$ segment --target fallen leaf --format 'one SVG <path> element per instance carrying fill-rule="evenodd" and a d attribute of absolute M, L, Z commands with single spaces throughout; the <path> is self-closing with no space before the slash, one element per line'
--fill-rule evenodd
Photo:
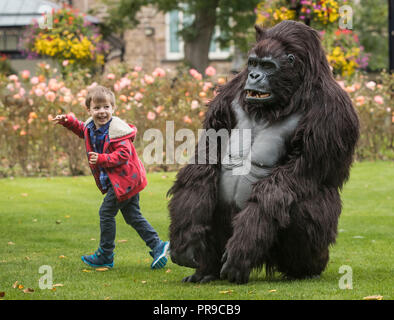
<path fill-rule="evenodd" d="M 62 255 L 60 255 L 59 258 L 62 259 L 66 258 L 66 256 Z"/>
<path fill-rule="evenodd" d="M 165 273 L 170 273 L 171 271 L 171 269 L 169 269 L 165 271 L 167 272 Z"/>
<path fill-rule="evenodd" d="M 233 290 L 222 290 L 224 291 L 219 291 L 219 293 L 224 294 L 229 294 L 233 293 Z"/>
<path fill-rule="evenodd" d="M 126 243 L 128 241 L 126 240 L 118 240 L 118 243 Z"/>
<path fill-rule="evenodd" d="M 21 196 L 26 197 L 28 196 L 28 193 L 21 193 Z"/>
<path fill-rule="evenodd" d="M 30 260 L 30 257 L 26 256 L 25 258 L 26 260 Z"/>
<path fill-rule="evenodd" d="M 273 292 L 276 292 L 277 290 L 276 289 L 272 289 L 272 290 L 267 291 L 271 293 Z"/>
<path fill-rule="evenodd" d="M 362 299 L 364 300 L 383 300 L 383 296 L 378 295 L 374 295 L 372 296 L 367 296 Z"/>
<path fill-rule="evenodd" d="M 50 290 L 53 292 L 57 291 L 56 290 L 56 287 L 54 287 Z"/>
<path fill-rule="evenodd" d="M 109 268 L 105 267 L 101 268 L 97 268 L 94 270 L 102 272 L 105 271 L 109 270 Z"/>
<path fill-rule="evenodd" d="M 11 240 L 9 243 L 8 241 L 8 245 L 15 245 L 15 242 L 14 244 Z"/>
<path fill-rule="evenodd" d="M 13 285 L 12 287 L 15 289 L 15 287 L 16 289 L 18 285 L 18 281 L 16 281 Z"/>
<path fill-rule="evenodd" d="M 148 281 L 142 280 L 141 283 L 146 284 L 147 282 Z"/>
<path fill-rule="evenodd" d="M 19 286 L 18 284 L 18 289 L 23 289 L 24 287 L 24 286 L 20 284 Z"/>
<path fill-rule="evenodd" d="M 56 284 L 53 284 L 52 287 L 63 287 L 64 285 L 60 283 Z"/>
<path fill-rule="evenodd" d="M 82 272 L 92 272 L 92 270 L 83 269 Z"/>
<path fill-rule="evenodd" d="M 110 297 L 105 297 L 104 300 L 110 300 L 112 298 Z"/>
<path fill-rule="evenodd" d="M 0 298 L 1 298 L 5 296 L 5 292 L 0 292 Z"/>
<path fill-rule="evenodd" d="M 30 288 L 26 288 L 26 289 L 22 291 L 25 293 L 33 293 L 34 291 L 34 289 Z"/>
<path fill-rule="evenodd" d="M 70 215 L 65 215 L 65 219 L 66 217 L 67 219 L 71 217 Z"/>
<path fill-rule="evenodd" d="M 31 220 L 34 222 L 35 222 L 39 221 L 36 219 Z"/>
<path fill-rule="evenodd" d="M 92 238 L 89 240 L 93 240 L 93 241 L 97 239 L 93 238 Z"/>

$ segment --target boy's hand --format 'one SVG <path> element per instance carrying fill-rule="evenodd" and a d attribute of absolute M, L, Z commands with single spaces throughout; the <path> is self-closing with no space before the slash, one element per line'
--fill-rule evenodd
<path fill-rule="evenodd" d="M 93 164 L 92 165 L 96 164 L 96 163 L 98 159 L 98 153 L 94 152 L 90 152 L 88 153 L 89 155 L 89 164 Z"/>
<path fill-rule="evenodd" d="M 52 122 L 56 123 L 54 124 L 59 124 L 60 122 L 60 124 L 64 123 L 68 121 L 66 115 L 57 115 L 56 117 L 52 119 Z"/>

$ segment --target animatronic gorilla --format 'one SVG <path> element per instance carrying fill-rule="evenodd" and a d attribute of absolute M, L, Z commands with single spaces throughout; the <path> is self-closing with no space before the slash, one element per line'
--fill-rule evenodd
<path fill-rule="evenodd" d="M 189 282 L 207 282 L 219 278 L 238 283 L 246 283 L 253 268 L 261 268 L 265 265 L 267 274 L 279 271 L 289 278 L 301 278 L 317 276 L 323 272 L 329 260 L 329 246 L 335 242 L 341 206 L 339 190 L 348 178 L 355 147 L 359 134 L 359 122 L 349 97 L 334 80 L 317 32 L 304 24 L 292 21 L 284 21 L 269 29 L 256 28 L 257 43 L 250 52 L 246 68 L 231 81 L 220 88 L 216 97 L 209 103 L 204 124 L 204 129 L 225 130 L 231 134 L 224 148 L 218 144 L 217 151 L 218 163 L 188 164 L 178 172 L 176 180 L 169 192 L 172 197 L 169 201 L 171 254 L 172 261 L 180 265 L 197 269 L 195 273 L 183 279 Z M 232 129 L 250 129 L 250 144 L 241 146 L 234 137 Z M 232 171 L 249 157 L 251 163 L 249 172 L 238 176 Z M 195 160 L 203 148 L 197 146 L 195 154 Z M 212 142 L 207 136 L 203 143 L 209 146 Z"/>

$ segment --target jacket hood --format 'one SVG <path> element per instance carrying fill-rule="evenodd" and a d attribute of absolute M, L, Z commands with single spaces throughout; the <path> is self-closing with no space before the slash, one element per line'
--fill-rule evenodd
<path fill-rule="evenodd" d="M 131 138 L 133 141 L 135 137 L 137 132 L 137 131 L 136 127 L 132 125 L 127 123 L 121 119 L 115 116 L 113 116 L 110 124 L 108 133 L 109 135 L 109 139 L 112 140 L 119 138 L 123 138 L 127 136 L 127 138 Z M 85 128 L 93 119 L 94 118 L 90 117 L 86 120 L 85 124 Z"/>

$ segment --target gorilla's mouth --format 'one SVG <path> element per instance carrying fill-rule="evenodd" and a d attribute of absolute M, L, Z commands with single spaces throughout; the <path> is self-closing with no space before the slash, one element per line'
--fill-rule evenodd
<path fill-rule="evenodd" d="M 248 90 L 250 89 L 246 90 L 246 97 L 247 99 L 260 100 L 260 99 L 263 100 L 271 97 L 271 93 L 269 92 L 265 92 L 254 90 Z"/>

